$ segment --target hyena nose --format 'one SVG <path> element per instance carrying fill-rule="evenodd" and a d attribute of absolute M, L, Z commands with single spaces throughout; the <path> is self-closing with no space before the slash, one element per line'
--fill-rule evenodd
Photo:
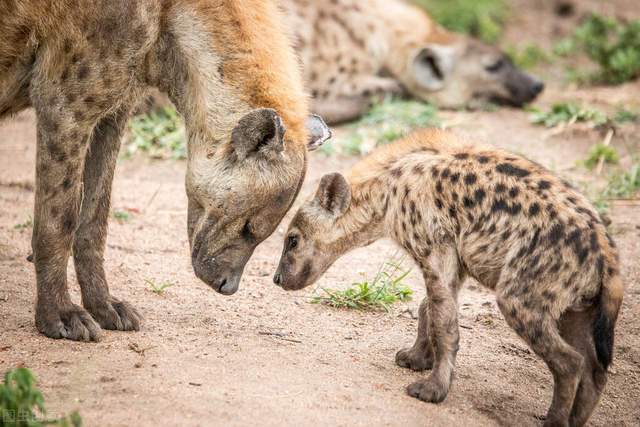
<path fill-rule="evenodd" d="M 540 94 L 544 89 L 544 83 L 541 81 L 536 81 L 532 87 L 532 92 L 536 95 Z"/>
<path fill-rule="evenodd" d="M 276 285 L 281 286 L 282 284 L 282 277 L 280 273 L 281 272 L 276 272 L 276 273 L 274 276 L 273 281 Z"/>

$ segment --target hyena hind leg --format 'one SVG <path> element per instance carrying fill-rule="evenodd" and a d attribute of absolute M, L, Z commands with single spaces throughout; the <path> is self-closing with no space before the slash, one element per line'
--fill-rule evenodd
<path fill-rule="evenodd" d="M 541 307 L 534 309 L 527 308 L 522 304 L 523 296 L 511 296 L 506 292 L 501 292 L 497 299 L 498 305 L 507 322 L 530 347 L 536 354 L 544 360 L 553 375 L 554 387 L 552 402 L 548 410 L 544 426 L 568 426 L 572 407 L 583 369 L 584 358 L 563 339 L 558 330 L 557 322 Z"/>
<path fill-rule="evenodd" d="M 576 312 L 568 312 L 563 315 L 560 321 L 560 332 L 564 339 L 583 356 L 585 363 L 581 378 L 571 412 L 569 423 L 571 427 L 584 426 L 599 401 L 607 380 L 607 372 L 600 364 L 597 359 L 592 333 L 595 315 L 594 310 Z"/>
<path fill-rule="evenodd" d="M 84 167 L 83 179 L 85 195 L 80 214 L 80 222 L 75 234 L 73 249 L 74 260 L 78 281 L 80 285 L 83 305 L 102 328 L 112 330 L 139 330 L 142 317 L 133 306 L 110 295 L 104 269 L 104 252 L 106 241 L 110 204 L 111 189 L 115 166 L 120 146 L 120 139 L 131 108 L 124 108 L 113 115 L 102 119 L 96 126 L 92 136 Z"/>

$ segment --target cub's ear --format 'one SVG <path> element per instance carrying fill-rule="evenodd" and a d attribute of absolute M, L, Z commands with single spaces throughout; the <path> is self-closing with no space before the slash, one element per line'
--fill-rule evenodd
<path fill-rule="evenodd" d="M 351 198 L 351 191 L 348 183 L 344 176 L 338 173 L 332 173 L 326 175 L 322 178 L 317 191 L 315 197 L 321 207 L 333 216 L 338 217 L 345 213 L 350 204 Z"/>
<path fill-rule="evenodd" d="M 232 145 L 239 160 L 243 160 L 252 153 L 266 150 L 283 151 L 284 134 L 286 130 L 281 119 L 274 109 L 260 108 L 251 111 L 241 118 L 236 126 L 232 131 L 231 138 Z"/>
<path fill-rule="evenodd" d="M 308 150 L 312 151 L 320 147 L 326 141 L 331 138 L 332 134 L 330 130 L 324 121 L 320 116 L 316 115 L 310 115 L 306 121 L 306 127 L 309 131 L 309 135 Z"/>
<path fill-rule="evenodd" d="M 428 90 L 435 91 L 442 89 L 445 85 L 445 81 L 453 71 L 455 67 L 456 58 L 455 49 L 452 47 L 435 44 L 431 44 L 425 46 L 418 50 L 413 60 L 411 69 L 413 70 L 415 80 L 419 85 Z"/>

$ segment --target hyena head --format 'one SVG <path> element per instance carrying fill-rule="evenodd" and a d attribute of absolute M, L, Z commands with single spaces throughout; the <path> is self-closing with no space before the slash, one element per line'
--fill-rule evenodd
<path fill-rule="evenodd" d="M 333 173 L 323 177 L 314 197 L 303 204 L 294 217 L 288 228 L 280 261 L 274 279 L 274 283 L 287 290 L 294 290 L 301 289 L 315 282 L 333 263 L 339 256 L 352 248 L 351 239 L 344 227 L 339 224 L 340 220 L 348 209 L 351 201 L 351 192 L 349 184 L 343 176 L 337 173 Z"/>
<path fill-rule="evenodd" d="M 421 99 L 431 101 L 444 108 L 455 108 L 465 106 L 472 106 L 478 102 L 489 101 L 520 107 L 536 98 L 544 88 L 542 81 L 517 68 L 505 54 L 497 48 L 467 37 L 455 36 L 436 42 L 430 42 L 414 47 L 408 58 L 401 80 L 411 94 Z"/>
<path fill-rule="evenodd" d="M 231 133 L 230 142 L 209 153 L 191 153 L 186 182 L 188 201 L 188 233 L 191 247 L 192 263 L 196 276 L 220 293 L 230 295 L 236 292 L 245 266 L 257 245 L 270 235 L 289 209 L 299 190 L 304 179 L 306 168 L 306 146 L 289 138 L 282 120 L 274 109 L 259 108 L 251 111 L 241 118 Z M 319 117 L 311 116 L 306 122 L 310 137 L 308 148 L 313 149 L 330 137 L 329 129 Z"/>

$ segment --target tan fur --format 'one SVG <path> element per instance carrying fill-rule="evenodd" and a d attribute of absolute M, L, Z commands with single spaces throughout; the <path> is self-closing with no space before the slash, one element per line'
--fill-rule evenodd
<path fill-rule="evenodd" d="M 539 81 L 513 67 L 503 53 L 496 48 L 448 31 L 437 25 L 422 9 L 402 0 L 282 0 L 282 5 L 286 12 L 295 46 L 304 65 L 305 82 L 314 97 L 312 108 L 330 122 L 339 122 L 353 119 L 365 112 L 371 102 L 387 95 L 399 95 L 406 92 L 412 97 L 433 102 L 443 107 L 475 106 L 489 99 L 498 98 L 511 103 L 520 104 L 532 100 L 542 87 Z M 442 79 L 431 79 L 428 84 L 415 73 L 414 60 L 424 49 L 428 49 L 436 58 Z M 491 73 L 486 68 L 501 61 L 504 67 Z"/>
<path fill-rule="evenodd" d="M 514 154 L 469 142 L 445 131 L 425 130 L 377 150 L 354 166 L 345 181 L 338 173 L 324 177 L 315 196 L 302 206 L 290 224 L 275 281 L 286 289 L 298 289 L 313 283 L 342 253 L 389 236 L 408 252 L 422 269 L 428 296 L 421 306 L 418 336 L 413 347 L 399 352 L 396 360 L 399 365 L 417 370 L 432 368 L 431 376 L 408 386 L 409 394 L 425 401 L 438 402 L 447 397 L 458 347 L 457 293 L 465 277 L 469 275 L 496 293 L 498 305 L 507 322 L 548 365 L 554 377 L 554 395 L 545 425 L 584 425 L 595 407 L 606 382 L 606 368 L 611 359 L 613 332 L 623 292 L 615 246 L 595 210 L 583 195 L 541 166 Z"/>
<path fill-rule="evenodd" d="M 185 119 L 188 137 L 186 189 L 189 201 L 188 226 L 195 275 L 220 292 L 230 294 L 236 291 L 245 264 L 258 244 L 273 232 L 298 192 L 306 170 L 306 149 L 312 135 L 307 131 L 308 101 L 294 52 L 282 30 L 282 18 L 273 1 L 255 0 L 9 0 L 0 2 L 0 118 L 32 105 L 38 118 L 35 212 L 32 245 L 37 279 L 36 326 L 46 336 L 79 340 L 97 340 L 100 329 L 139 329 L 141 317 L 134 308 L 110 295 L 103 266 L 111 184 L 122 132 L 133 107 L 150 86 L 165 92 Z M 67 290 L 67 261 L 72 249 L 84 308 L 72 303 Z"/>

